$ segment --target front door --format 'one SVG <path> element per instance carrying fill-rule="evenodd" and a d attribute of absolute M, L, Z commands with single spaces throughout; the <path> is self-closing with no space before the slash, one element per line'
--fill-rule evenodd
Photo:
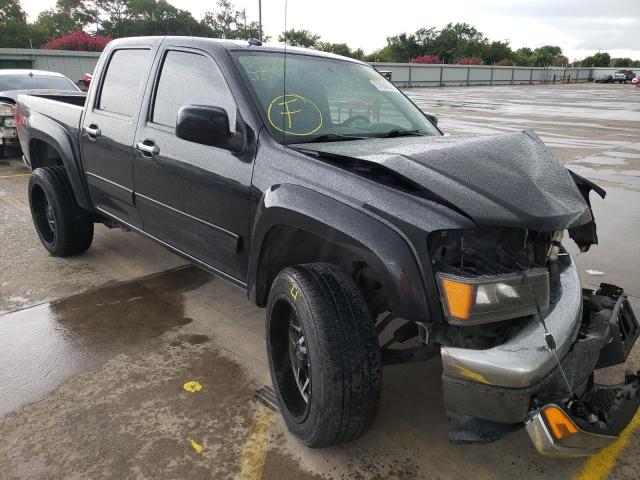
<path fill-rule="evenodd" d="M 223 276 L 240 283 L 246 281 L 247 243 L 249 235 L 249 200 L 252 162 L 241 155 L 224 149 L 198 144 L 180 139 L 174 135 L 178 110 L 185 105 L 205 105 L 222 107 L 228 112 L 231 131 L 235 131 L 237 108 L 235 101 L 222 73 L 214 59 L 205 52 L 168 45 L 158 61 L 156 80 L 151 88 L 148 112 L 140 120 L 135 142 L 134 169 L 136 184 L 135 199 L 143 221 L 145 232 L 201 262 Z"/>
<path fill-rule="evenodd" d="M 139 108 L 151 65 L 153 50 L 149 46 L 137 48 L 128 47 L 112 51 L 99 77 L 101 81 L 87 100 L 87 106 L 82 128 L 81 140 L 83 161 L 90 193 L 94 203 L 98 209 L 138 228 L 142 227 L 141 219 L 134 205 L 133 193 L 134 189 L 132 157 L 132 150 Z"/>

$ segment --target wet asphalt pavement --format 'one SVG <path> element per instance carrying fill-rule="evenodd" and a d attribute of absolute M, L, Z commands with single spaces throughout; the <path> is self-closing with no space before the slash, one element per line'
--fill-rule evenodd
<path fill-rule="evenodd" d="M 73 259 L 52 259 L 40 245 L 30 220 L 26 198 L 27 171 L 17 161 L 0 161 L 0 296 L 0 404 L 0 479 L 172 478 L 359 478 L 574 478 L 638 478 L 640 434 L 631 428 L 627 439 L 591 459 L 557 460 L 536 456 L 523 430 L 495 444 L 482 446 L 449 445 L 440 381 L 441 369 L 438 360 L 416 365 L 385 367 L 383 396 L 378 419 L 370 433 L 357 442 L 322 450 L 306 449 L 290 436 L 271 406 L 264 346 L 264 312 L 248 303 L 245 292 L 205 273 L 137 235 L 99 227 L 91 250 Z M 640 313 L 640 184 L 640 90 L 627 85 L 583 85 L 575 86 L 412 89 L 413 98 L 423 109 L 439 114 L 442 128 L 453 134 L 472 134 L 533 128 L 562 160 L 601 184 L 609 191 L 606 200 L 593 200 L 601 244 L 576 257 L 584 284 L 594 286 L 602 281 L 621 284 L 630 293 L 635 310 Z M 203 389 L 189 393 L 182 386 L 195 380 Z M 637 347 L 628 366 L 638 368 L 640 355 Z M 588 275 L 587 269 L 602 271 L 602 275 Z"/>

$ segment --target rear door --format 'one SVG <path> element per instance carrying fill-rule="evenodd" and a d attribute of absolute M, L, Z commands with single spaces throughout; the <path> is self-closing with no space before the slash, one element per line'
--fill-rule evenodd
<path fill-rule="evenodd" d="M 180 108 L 187 105 L 203 105 L 223 107 L 227 112 L 231 131 L 236 132 L 237 104 L 218 64 L 210 54 L 201 50 L 166 44 L 157 60 L 155 81 L 149 83 L 145 116 L 141 116 L 136 136 L 134 162 L 136 185 L 135 198 L 146 232 L 204 264 L 212 270 L 240 284 L 246 280 L 247 251 L 244 247 L 249 237 L 249 200 L 253 158 L 247 158 L 245 153 L 234 153 L 224 149 L 199 144 L 176 138 L 175 131 L 177 113 Z"/>
<path fill-rule="evenodd" d="M 84 117 L 81 138 L 82 155 L 89 189 L 93 201 L 97 208 L 131 225 L 141 228 L 142 223 L 134 203 L 133 193 L 134 187 L 133 177 L 132 150 L 140 104 L 153 59 L 154 45 L 126 45 L 111 51 L 98 77 L 100 82 L 87 101 L 87 109 Z"/>

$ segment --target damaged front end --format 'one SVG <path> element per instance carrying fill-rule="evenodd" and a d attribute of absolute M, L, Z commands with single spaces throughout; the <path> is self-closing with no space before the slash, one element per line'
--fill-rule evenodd
<path fill-rule="evenodd" d="M 593 374 L 588 371 L 624 363 L 640 332 L 636 318 L 622 289 L 614 285 L 602 284 L 597 291 L 583 289 L 583 312 L 578 339 L 564 362 L 566 370 L 571 369 L 572 378 L 578 387 L 585 385 L 576 392 L 555 393 L 540 391 L 534 400 L 534 406 L 526 421 L 526 429 L 538 452 L 545 455 L 574 456 L 588 455 L 614 442 L 633 417 L 640 406 L 640 380 L 637 373 L 627 372 L 623 383 L 615 385 L 602 385 L 594 383 Z"/>
<path fill-rule="evenodd" d="M 562 165 L 534 132 L 527 131 L 498 135 L 459 137 L 433 137 L 413 136 L 400 140 L 387 138 L 296 146 L 297 150 L 421 202 L 421 209 L 402 211 L 391 203 L 377 209 L 427 234 L 426 288 L 434 301 L 439 296 L 440 303 L 424 322 L 413 319 L 395 331 L 392 338 L 381 346 L 384 364 L 424 360 L 440 352 L 443 368 L 443 389 L 451 427 L 450 440 L 460 443 L 486 443 L 526 426 L 535 446 L 542 454 L 585 455 L 612 442 L 638 408 L 638 379 L 630 373 L 622 385 L 597 385 L 594 381 L 594 369 L 624 363 L 638 335 L 638 324 L 621 288 L 603 285 L 597 292 L 583 291 L 575 264 L 561 244 L 565 231 L 583 253 L 599 242 L 590 201 L 591 190 L 604 198 L 604 190 Z M 419 335 L 422 347 L 396 351 L 386 347 Z M 392 312 L 377 325 L 380 334 L 394 317 Z M 450 212 L 451 222 L 442 220 L 441 212 Z"/>
<path fill-rule="evenodd" d="M 624 363 L 640 331 L 636 318 L 622 289 L 604 284 L 595 292 L 581 289 L 579 276 L 571 258 L 557 242 L 557 234 L 513 229 L 482 229 L 436 232 L 430 238 L 429 249 L 441 292 L 446 323 L 431 332 L 433 341 L 439 343 L 443 367 L 443 389 L 451 427 L 450 440 L 459 443 L 484 443 L 496 440 L 524 426 L 540 454 L 569 456 L 586 455 L 614 441 L 636 412 L 640 403 L 638 375 L 629 373 L 622 385 L 599 385 L 594 382 L 594 370 Z"/>

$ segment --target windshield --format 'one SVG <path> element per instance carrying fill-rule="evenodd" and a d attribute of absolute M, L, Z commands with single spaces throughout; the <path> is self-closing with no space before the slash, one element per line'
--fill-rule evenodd
<path fill-rule="evenodd" d="M 9 74 L 7 75 L 0 75 L 0 91 L 24 90 L 41 89 L 69 90 L 74 91 L 78 91 L 78 89 L 68 78 L 61 76 L 35 75 L 23 74 Z"/>
<path fill-rule="evenodd" d="M 267 125 L 277 140 L 286 143 L 300 143 L 316 141 L 334 141 L 372 137 L 411 135 L 441 135 L 417 107 L 410 102 L 399 90 L 369 66 L 352 62 L 307 55 L 287 54 L 286 63 L 286 94 L 283 84 L 285 80 L 284 57 L 282 53 L 257 52 L 235 52 L 235 56 L 260 106 Z"/>

